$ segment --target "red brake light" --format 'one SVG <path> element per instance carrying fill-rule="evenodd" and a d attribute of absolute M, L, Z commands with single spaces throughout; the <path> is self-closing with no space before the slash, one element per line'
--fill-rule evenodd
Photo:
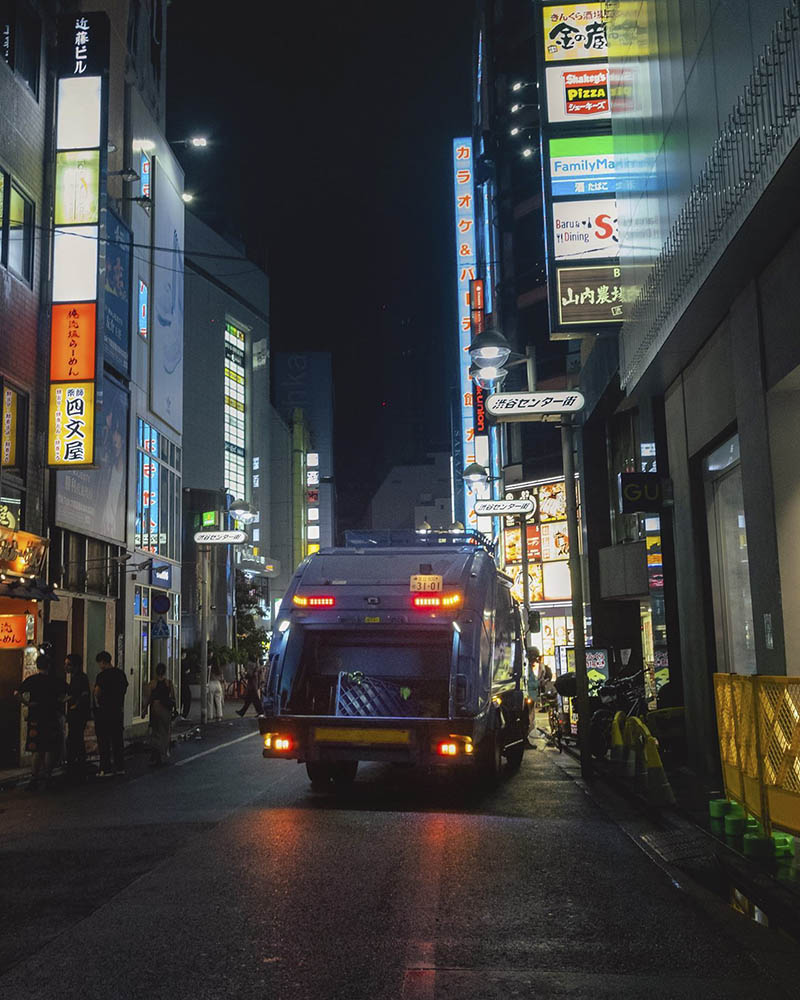
<path fill-rule="evenodd" d="M 413 605 L 418 608 L 429 607 L 440 607 L 442 603 L 441 597 L 437 596 L 428 596 L 415 596 L 413 599 Z"/>
<path fill-rule="evenodd" d="M 292 599 L 295 606 L 302 607 L 331 607 L 335 606 L 335 598 L 332 596 L 307 596 L 295 594 Z"/>
<path fill-rule="evenodd" d="M 452 742 L 443 742 L 437 745 L 437 751 L 440 755 L 447 756 L 455 756 L 458 752 L 458 747 L 456 743 Z"/>
<path fill-rule="evenodd" d="M 275 751 L 290 751 L 292 748 L 292 740 L 288 737 L 276 736 L 273 741 Z"/>

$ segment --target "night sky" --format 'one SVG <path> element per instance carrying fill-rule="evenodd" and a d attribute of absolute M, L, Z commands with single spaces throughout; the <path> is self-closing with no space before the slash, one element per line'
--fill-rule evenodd
<path fill-rule="evenodd" d="M 212 5 L 190 0 L 174 0 L 169 8 L 167 133 L 170 140 L 204 133 L 214 142 L 207 151 L 176 150 L 186 171 L 186 189 L 197 197 L 191 209 L 224 234 L 241 237 L 251 259 L 266 266 L 271 282 L 272 349 L 331 350 L 334 361 L 336 479 L 341 517 L 346 526 L 354 522 L 390 464 L 423 457 L 425 448 L 449 447 L 448 385 L 455 332 L 451 166 L 451 138 L 470 131 L 472 4 L 450 0 L 408 0 L 398 4 L 367 2 L 256 5 L 238 0 Z"/>

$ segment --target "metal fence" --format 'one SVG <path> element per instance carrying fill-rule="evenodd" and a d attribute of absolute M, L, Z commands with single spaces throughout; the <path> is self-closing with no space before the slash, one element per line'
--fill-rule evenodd
<path fill-rule="evenodd" d="M 738 802 L 759 819 L 769 835 L 773 826 L 800 836 L 800 677 L 747 676 L 732 674 L 714 674 L 714 681 L 721 762 L 726 796 Z"/>
<path fill-rule="evenodd" d="M 794 0 L 777 22 L 742 93 L 728 117 L 696 181 L 661 250 L 630 309 L 621 337 L 621 378 L 623 386 L 636 383 L 754 205 L 800 135 L 800 0 Z"/>

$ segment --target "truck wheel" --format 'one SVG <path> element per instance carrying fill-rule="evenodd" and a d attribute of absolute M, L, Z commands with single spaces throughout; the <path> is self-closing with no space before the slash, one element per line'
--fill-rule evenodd
<path fill-rule="evenodd" d="M 335 763 L 332 767 L 332 777 L 335 785 L 341 787 L 349 785 L 353 783 L 356 777 L 358 766 L 358 761 L 344 761 Z"/>
<path fill-rule="evenodd" d="M 311 783 L 312 789 L 316 791 L 323 791 L 327 789 L 333 776 L 331 764 L 320 762 L 306 762 L 306 768 L 308 777 Z"/>
<path fill-rule="evenodd" d="M 515 771 L 519 769 L 522 763 L 524 752 L 524 745 L 520 743 L 511 747 L 506 750 L 506 756 L 507 766 L 510 771 Z"/>
<path fill-rule="evenodd" d="M 499 780 L 502 768 L 501 743 L 497 730 L 491 730 L 485 735 L 482 746 L 483 750 L 482 761 L 482 775 L 488 784 L 494 784 Z"/>

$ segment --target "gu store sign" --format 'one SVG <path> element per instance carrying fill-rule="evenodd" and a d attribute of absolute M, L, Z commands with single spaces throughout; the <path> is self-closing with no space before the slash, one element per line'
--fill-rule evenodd
<path fill-rule="evenodd" d="M 106 13 L 79 13 L 58 19 L 58 91 L 56 125 L 55 203 L 53 245 L 53 295 L 52 299 L 48 433 L 48 465 L 57 468 L 91 467 L 95 461 L 96 385 L 103 363 L 101 342 L 96 336 L 99 290 L 98 274 L 105 268 L 105 253 L 101 245 L 105 232 L 104 185 L 107 153 L 105 93 L 109 56 L 109 23 Z"/>

